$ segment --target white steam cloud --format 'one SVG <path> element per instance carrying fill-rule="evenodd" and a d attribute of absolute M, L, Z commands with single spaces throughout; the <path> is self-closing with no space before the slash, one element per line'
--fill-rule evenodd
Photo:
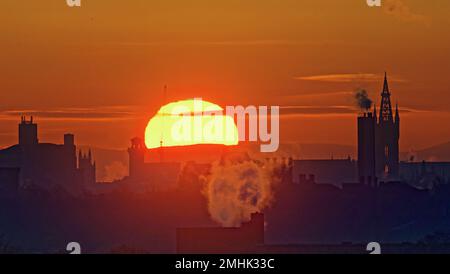
<path fill-rule="evenodd" d="M 104 171 L 105 175 L 100 179 L 105 182 L 113 182 L 113 181 L 121 179 L 128 175 L 128 170 L 127 166 L 123 163 L 119 161 L 115 161 L 110 164 L 104 167 Z"/>
<path fill-rule="evenodd" d="M 276 174 L 276 164 L 270 161 L 260 162 L 248 159 L 244 161 L 230 161 L 215 163 L 212 168 L 210 177 L 208 178 L 205 191 L 208 201 L 208 210 L 213 220 L 226 227 L 235 227 L 240 226 L 242 222 L 249 221 L 252 213 L 259 212 L 270 205 L 274 199 L 273 192 L 274 183 L 278 181 Z"/>

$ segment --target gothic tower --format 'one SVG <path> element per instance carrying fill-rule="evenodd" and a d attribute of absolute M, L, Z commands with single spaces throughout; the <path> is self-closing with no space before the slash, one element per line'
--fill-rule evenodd
<path fill-rule="evenodd" d="M 394 118 L 390 97 L 390 93 L 388 84 L 387 75 L 385 74 L 383 89 L 381 95 L 381 101 L 379 117 L 376 129 L 376 171 L 377 177 L 381 179 L 385 178 L 395 178 L 398 176 L 399 166 L 399 137 L 400 119 L 397 105 L 395 116 Z"/>
<path fill-rule="evenodd" d="M 85 186 L 95 184 L 96 182 L 96 165 L 95 161 L 93 161 L 91 150 L 89 149 L 88 155 L 82 154 L 82 150 L 79 150 L 78 163 L 78 168 Z"/>
<path fill-rule="evenodd" d="M 366 110 L 357 118 L 358 124 L 358 178 L 360 183 L 371 186 L 377 186 L 377 179 L 375 167 L 376 159 L 375 141 L 376 137 L 376 125 L 377 120 L 376 113 L 376 107 L 372 113 L 368 110 Z"/>
<path fill-rule="evenodd" d="M 136 137 L 131 140 L 131 146 L 128 150 L 129 156 L 129 176 L 132 178 L 138 178 L 141 176 L 144 165 L 145 152 L 146 150 L 145 146 L 141 138 Z"/>
<path fill-rule="evenodd" d="M 31 116 L 30 120 L 27 120 L 25 116 L 21 116 L 21 122 L 19 125 L 19 145 L 24 146 L 37 145 L 38 143 L 37 128 L 37 124 L 33 123 L 33 117 Z"/>

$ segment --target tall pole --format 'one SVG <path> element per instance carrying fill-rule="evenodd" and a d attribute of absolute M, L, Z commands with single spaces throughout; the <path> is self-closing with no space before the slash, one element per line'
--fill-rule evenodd
<path fill-rule="evenodd" d="M 164 134 L 165 128 L 165 115 L 166 115 L 163 111 L 162 113 L 162 126 L 160 142 L 160 160 L 161 164 L 164 160 L 163 145 Z M 167 85 L 164 85 L 163 103 L 163 107 L 166 104 L 167 100 Z"/>

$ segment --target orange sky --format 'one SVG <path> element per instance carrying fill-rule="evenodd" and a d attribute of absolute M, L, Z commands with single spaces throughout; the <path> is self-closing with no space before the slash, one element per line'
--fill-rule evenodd
<path fill-rule="evenodd" d="M 163 100 L 163 86 L 167 83 L 169 101 L 200 97 L 223 106 L 240 104 L 292 106 L 294 110 L 282 114 L 280 139 L 285 142 L 354 144 L 356 140 L 356 125 L 352 94 L 357 88 L 365 88 L 378 103 L 382 85 L 382 73 L 387 70 L 392 80 L 390 85 L 394 103 L 398 101 L 402 109 L 401 147 L 404 151 L 450 141 L 450 76 L 450 0 L 384 0 L 382 8 L 369 8 L 363 0 L 225 0 L 152 0 L 83 0 L 81 8 L 68 8 L 63 0 L 2 0 L 0 9 L 0 147 L 16 143 L 17 125 L 20 113 L 34 113 L 39 123 L 41 141 L 62 142 L 62 133 L 70 132 L 76 133 L 77 143 L 110 148 L 125 148 L 132 136 L 143 135 L 146 122 L 158 109 Z"/>

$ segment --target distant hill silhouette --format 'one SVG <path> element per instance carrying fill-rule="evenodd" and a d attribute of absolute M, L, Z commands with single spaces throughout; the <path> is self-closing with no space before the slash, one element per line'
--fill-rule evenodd
<path fill-rule="evenodd" d="M 259 153 L 259 145 L 255 144 L 244 144 L 237 147 L 230 148 L 238 151 L 248 151 L 254 157 L 292 157 L 296 159 L 307 159 L 311 158 L 315 159 L 346 158 L 349 156 L 355 158 L 356 148 L 352 146 L 333 144 L 302 144 L 288 143 L 281 144 L 279 150 L 275 153 Z M 90 147 L 81 145 L 80 147 L 85 153 L 91 148 L 94 159 L 97 165 L 97 181 L 110 181 L 128 175 L 128 154 L 126 149 L 121 150 Z M 207 162 L 220 159 L 223 150 L 222 146 L 214 145 L 197 145 L 199 146 L 181 147 L 165 148 L 164 154 L 167 161 L 173 161 L 178 160 L 182 162 L 193 160 L 200 162 Z M 147 157 L 146 161 L 151 162 L 159 161 L 160 157 L 159 153 L 156 149 L 151 151 Z"/>
<path fill-rule="evenodd" d="M 241 149 L 245 150 L 250 153 L 252 157 L 261 157 L 265 158 L 276 157 L 291 157 L 295 159 L 345 159 L 349 157 L 354 158 L 356 157 L 356 147 L 350 145 L 332 144 L 310 144 L 288 143 L 283 143 L 279 145 L 277 152 L 273 153 L 260 153 L 260 145 L 253 143 L 249 144 L 245 144 L 241 146 Z"/>
<path fill-rule="evenodd" d="M 330 144 L 307 144 L 285 143 L 281 144 L 277 153 L 259 153 L 259 145 L 253 144 L 243 144 L 236 150 L 249 151 L 252 157 L 292 157 L 295 159 L 341 159 L 349 157 L 356 159 L 356 147 L 350 145 Z M 111 181 L 111 179 L 117 179 L 128 174 L 128 154 L 126 149 L 121 150 L 98 148 L 93 147 L 92 152 L 97 165 L 97 181 Z M 182 162 L 195 159 L 201 162 L 212 161 L 220 158 L 221 148 L 206 145 L 200 146 L 166 148 L 165 153 L 168 161 L 173 161 L 178 159 Z M 402 152 L 400 157 L 402 161 L 406 161 L 414 155 L 414 161 L 450 161 L 450 141 L 424 149 L 411 152 Z M 159 155 L 155 149 L 147 158 L 147 161 L 159 161 Z M 89 147 L 85 146 L 81 146 L 82 151 L 88 151 Z"/>
<path fill-rule="evenodd" d="M 410 159 L 414 156 L 414 161 L 450 161 L 450 141 L 445 143 L 436 145 L 431 147 L 420 150 L 407 153 L 404 153 L 406 157 L 402 157 L 402 159 Z"/>
<path fill-rule="evenodd" d="M 159 148 L 149 150 L 146 156 L 145 162 L 160 162 L 161 156 L 168 162 L 183 162 L 194 161 L 201 163 L 213 162 L 220 159 L 221 156 L 228 148 L 222 145 L 193 145 L 195 146 L 175 147 L 165 147 L 162 154 Z M 97 166 L 97 181 L 108 182 L 118 179 L 120 179 L 128 175 L 128 153 L 126 149 L 121 150 L 98 148 L 93 147 L 91 150 Z M 87 152 L 90 147 L 86 146 L 81 146 L 82 152 Z"/>
<path fill-rule="evenodd" d="M 79 147 L 84 153 L 91 149 L 93 157 L 96 163 L 97 167 L 96 173 L 97 175 L 97 181 L 111 181 L 114 179 L 118 179 L 128 174 L 128 154 L 126 149 L 122 150 L 108 149 L 92 147 L 82 145 Z"/>

